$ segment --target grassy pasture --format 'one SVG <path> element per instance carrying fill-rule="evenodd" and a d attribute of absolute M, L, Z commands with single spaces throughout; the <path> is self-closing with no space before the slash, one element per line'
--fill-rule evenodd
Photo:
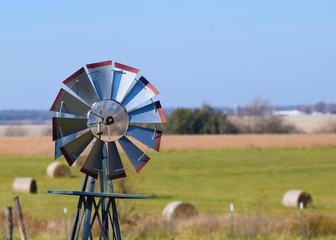
<path fill-rule="evenodd" d="M 150 152 L 152 159 L 146 167 L 137 175 L 131 167 L 127 172 L 129 177 L 125 179 L 126 187 L 135 193 L 152 196 L 147 200 L 123 200 L 136 205 L 138 211 L 145 213 L 159 213 L 169 201 L 180 200 L 195 204 L 201 212 L 215 214 L 225 210 L 232 201 L 238 208 L 253 211 L 264 211 L 268 213 L 285 213 L 289 210 L 281 207 L 282 196 L 289 189 L 302 189 L 312 194 L 315 207 L 326 213 L 336 213 L 336 185 L 334 181 L 336 174 L 336 148 L 313 148 L 295 149 L 287 148 L 285 149 L 253 149 L 193 150 L 165 151 L 160 153 Z M 82 175 L 77 168 L 72 168 L 72 177 L 52 179 L 46 176 L 46 167 L 53 160 L 49 157 L 1 157 L 0 161 L 2 170 L 0 190 L 1 194 L 0 202 L 2 206 L 11 204 L 12 198 L 15 194 L 11 192 L 11 186 L 15 177 L 32 177 L 37 180 L 38 194 L 18 194 L 22 200 L 22 205 L 27 207 L 27 211 L 35 218 L 55 217 L 58 211 L 62 212 L 64 207 L 73 208 L 73 202 L 77 201 L 76 197 L 68 197 L 46 194 L 48 189 L 62 189 L 77 190 L 81 187 Z M 116 189 L 118 186 L 120 181 L 115 181 Z"/>
<path fill-rule="evenodd" d="M 140 192 L 145 192 L 157 196 L 152 202 L 161 202 L 161 207 L 166 204 L 167 198 L 173 200 L 177 199 L 193 203 L 203 212 L 215 214 L 225 210 L 231 202 L 235 203 L 238 211 L 262 211 L 269 214 L 286 214 L 288 210 L 281 207 L 282 196 L 289 189 L 303 189 L 312 194 L 316 208 L 327 213 L 336 212 L 336 186 L 333 182 L 336 175 L 336 148 L 310 148 L 308 149 L 249 149 L 239 150 L 235 149 L 225 150 L 169 151 L 155 157 L 156 158 L 141 175 L 143 179 L 138 187 Z"/>
<path fill-rule="evenodd" d="M 171 201 L 180 200 L 194 204 L 202 215 L 209 216 L 226 215 L 229 211 L 229 204 L 234 202 L 237 215 L 260 215 L 285 217 L 298 212 L 298 210 L 285 208 L 280 204 L 285 191 L 293 189 L 302 189 L 312 194 L 315 208 L 306 211 L 334 217 L 336 214 L 336 185 L 334 181 L 336 174 L 336 147 L 297 147 L 293 148 L 283 147 L 277 148 L 212 149 L 178 150 L 164 150 L 159 153 L 152 151 L 148 153 L 152 159 L 144 169 L 137 175 L 131 167 L 127 171 L 128 176 L 123 184 L 133 193 L 146 194 L 152 197 L 146 200 L 127 200 L 119 201 L 120 210 L 130 214 L 149 215 L 159 217 L 164 206 Z M 26 217 L 33 220 L 63 220 L 63 208 L 67 207 L 69 220 L 73 216 L 77 201 L 76 197 L 45 194 L 48 189 L 63 190 L 77 190 L 81 187 L 82 175 L 78 169 L 72 168 L 72 178 L 51 179 L 46 176 L 46 167 L 53 161 L 52 157 L 20 157 L 9 156 L 0 158 L 0 164 L 2 172 L 0 176 L 0 206 L 12 205 L 12 198 L 16 195 L 11 192 L 12 181 L 17 177 L 32 177 L 37 180 L 38 194 L 19 194 L 23 211 Z M 116 189 L 122 181 L 115 181 Z M 60 160 L 65 163 L 64 159 Z M 4 227 L 0 231 L 4 231 Z"/>

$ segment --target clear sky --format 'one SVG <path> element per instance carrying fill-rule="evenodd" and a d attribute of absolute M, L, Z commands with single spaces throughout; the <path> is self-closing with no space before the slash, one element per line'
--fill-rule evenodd
<path fill-rule="evenodd" d="M 336 102 L 336 0 L 230 0 L 175 0 L 159 1 L 155 0 L 63 1 L 4 1 L 0 2 L 0 60 L 1 80 L 0 109 L 49 109 L 62 85 L 62 81 L 85 64 L 108 60 L 112 60 L 138 68 L 141 72 L 161 93 L 159 97 L 164 107 L 199 107 L 205 103 L 215 107 L 226 106 L 246 105 L 256 98 L 261 98 L 269 101 L 273 105 L 312 104 L 318 101 Z"/>

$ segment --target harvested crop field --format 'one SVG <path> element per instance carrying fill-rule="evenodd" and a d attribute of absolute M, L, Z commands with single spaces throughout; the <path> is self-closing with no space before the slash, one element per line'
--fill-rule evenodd
<path fill-rule="evenodd" d="M 311 147 L 336 146 L 336 134 L 291 134 L 289 135 L 163 135 L 161 143 L 161 150 L 168 150 L 199 149 L 214 149 L 237 148 L 268 148 L 291 147 Z M 53 156 L 54 146 L 51 137 L 0 137 L 0 156 Z"/>

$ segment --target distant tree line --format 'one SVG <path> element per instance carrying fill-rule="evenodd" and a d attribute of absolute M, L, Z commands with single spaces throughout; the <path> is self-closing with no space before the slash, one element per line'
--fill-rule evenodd
<path fill-rule="evenodd" d="M 217 134 L 262 133 L 294 133 L 299 132 L 295 126 L 285 121 L 283 117 L 272 114 L 273 110 L 281 110 L 296 109 L 308 114 L 316 112 L 321 113 L 336 113 L 336 104 L 331 103 L 319 102 L 312 105 L 302 105 L 293 107 L 274 107 L 269 104 L 267 100 L 257 98 L 247 105 L 243 107 L 235 108 L 212 108 L 209 104 L 205 104 L 199 108 L 179 108 L 167 110 L 167 123 L 162 126 L 165 133 L 170 134 Z M 42 110 L 0 110 L 0 125 L 42 124 L 45 124 L 50 122 L 54 113 Z M 22 129 L 17 127 L 15 128 L 9 128 L 4 134 L 9 136 L 22 135 L 28 134 Z M 326 132 L 336 132 L 336 123 L 333 123 L 320 130 Z"/>
<path fill-rule="evenodd" d="M 1 110 L 0 113 L 0 124 L 8 125 L 9 124 L 16 124 L 22 122 L 29 121 L 27 122 L 32 122 L 35 124 L 39 124 L 44 123 L 50 121 L 53 115 L 53 113 L 49 111 L 39 110 Z"/>
<path fill-rule="evenodd" d="M 222 111 L 216 110 L 209 105 L 205 104 L 200 108 L 193 109 L 187 108 L 176 108 L 168 117 L 167 123 L 163 126 L 165 133 L 170 134 L 228 134 L 251 133 L 256 133 L 260 134 L 267 133 L 291 133 L 298 132 L 295 126 L 286 122 L 281 116 L 272 115 L 272 109 L 266 100 L 255 99 L 252 103 L 241 109 L 240 108 L 239 116 L 230 116 Z"/>
<path fill-rule="evenodd" d="M 237 130 L 231 123 L 228 119 L 226 114 L 225 114 L 220 111 L 216 111 L 208 105 L 204 105 L 200 108 L 195 109 L 185 108 L 178 108 L 173 111 L 169 116 L 167 122 L 164 126 L 165 133 L 172 134 L 216 134 L 233 133 L 237 133 Z"/>
<path fill-rule="evenodd" d="M 318 113 L 325 114 L 329 113 L 332 114 L 336 114 L 336 104 L 334 103 L 318 102 L 314 104 L 310 105 L 306 105 L 284 106 L 270 106 L 269 102 L 266 100 L 258 98 L 252 100 L 251 103 L 244 107 L 238 107 L 229 113 L 232 115 L 247 116 L 263 115 L 272 113 L 272 111 L 277 110 L 293 110 L 295 109 L 305 114 L 309 114 Z"/>
<path fill-rule="evenodd" d="M 296 109 L 307 114 L 316 113 L 336 113 L 336 104 L 334 103 L 328 103 L 321 101 L 311 105 L 300 105 L 296 106 Z"/>

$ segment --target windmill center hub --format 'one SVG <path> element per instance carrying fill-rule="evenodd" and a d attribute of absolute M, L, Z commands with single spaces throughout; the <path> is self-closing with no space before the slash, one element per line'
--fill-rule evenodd
<path fill-rule="evenodd" d="M 96 138 L 106 142 L 111 142 L 117 140 L 123 136 L 126 132 L 128 128 L 129 123 L 128 114 L 126 110 L 119 102 L 112 100 L 102 100 L 102 101 L 95 103 L 92 107 L 88 114 L 88 126 L 92 133 Z"/>
<path fill-rule="evenodd" d="M 106 125 L 110 125 L 114 123 L 114 118 L 111 116 L 109 116 L 105 118 L 105 123 Z"/>

